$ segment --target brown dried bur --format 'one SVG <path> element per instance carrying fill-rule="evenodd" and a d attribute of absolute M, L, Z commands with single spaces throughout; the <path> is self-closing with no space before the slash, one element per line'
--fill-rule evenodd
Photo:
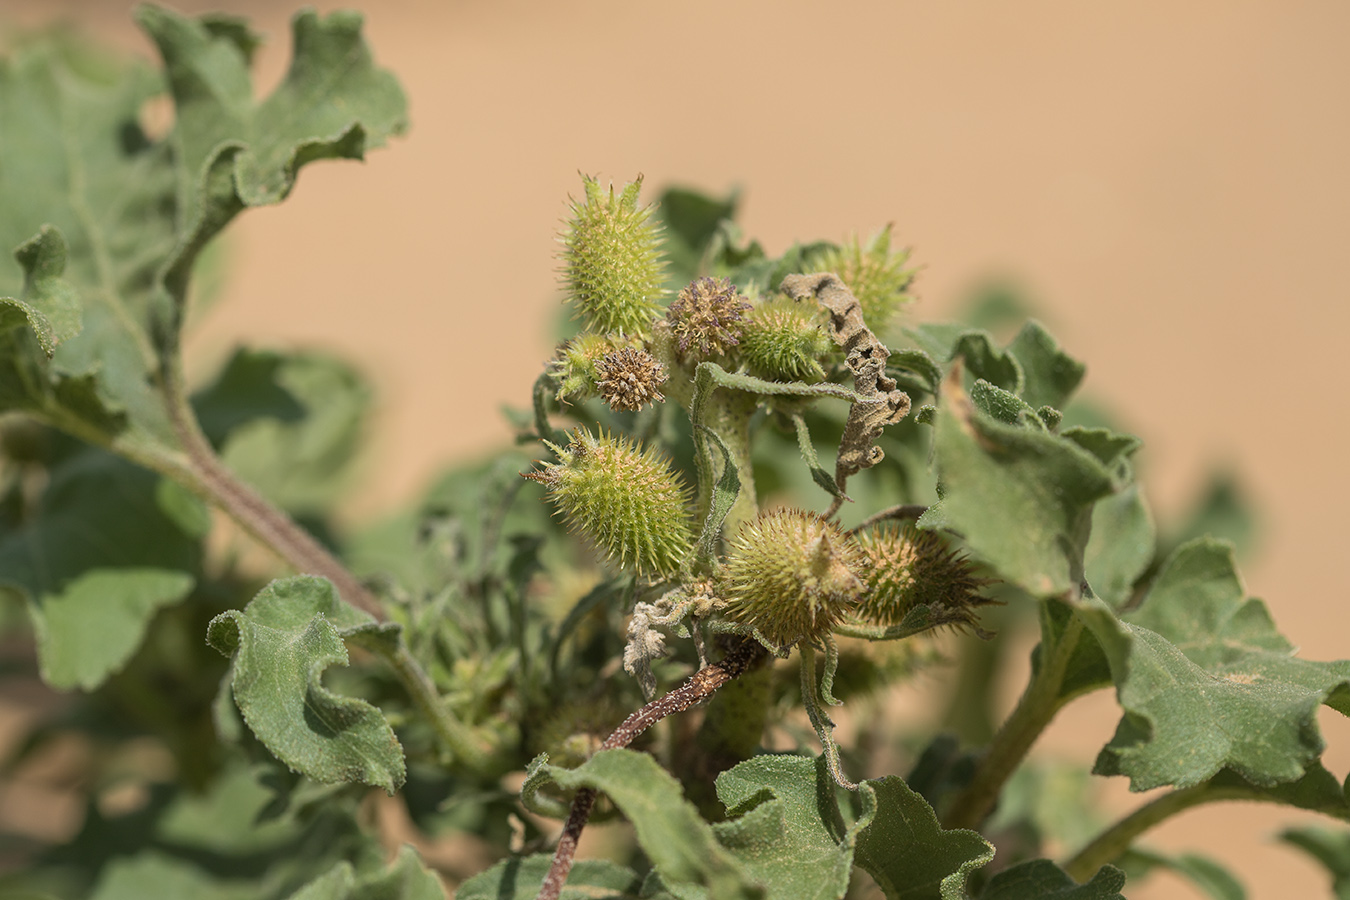
<path fill-rule="evenodd" d="M 601 397 L 613 411 L 636 412 L 645 406 L 665 399 L 659 388 L 668 378 L 664 366 L 645 350 L 630 347 L 611 352 L 596 362 L 597 386 Z"/>

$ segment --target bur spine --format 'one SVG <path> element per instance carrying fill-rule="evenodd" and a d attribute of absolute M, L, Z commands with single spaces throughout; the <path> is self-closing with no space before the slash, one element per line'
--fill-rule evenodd
<path fill-rule="evenodd" d="M 562 275 L 568 298 L 574 303 L 591 332 L 607 334 L 618 333 L 648 337 L 653 319 L 661 314 L 660 297 L 665 276 L 659 225 L 652 218 L 654 206 L 638 206 L 641 176 L 625 186 L 616 197 L 612 184 L 606 194 L 596 179 L 583 175 L 585 200 L 571 202 L 571 217 L 559 241 L 564 245 Z"/>
<path fill-rule="evenodd" d="M 835 345 L 822 326 L 822 312 L 817 306 L 800 303 L 781 295 L 760 302 L 750 310 L 742 333 L 739 352 L 753 373 L 768 380 L 818 382 L 826 377 L 820 360 L 829 356 Z"/>
<path fill-rule="evenodd" d="M 721 591 L 727 602 L 727 617 L 753 629 L 774 649 L 786 648 L 803 640 L 814 644 L 824 638 L 852 607 L 863 588 L 864 557 L 855 542 L 837 526 L 815 514 L 792 508 L 779 508 L 764 513 L 740 528 L 720 573 Z"/>
<path fill-rule="evenodd" d="M 667 321 L 676 340 L 680 359 L 693 364 L 723 356 L 739 343 L 739 338 L 744 326 L 744 313 L 752 307 L 728 279 L 704 276 L 696 279 L 682 290 L 667 312 Z"/>
<path fill-rule="evenodd" d="M 856 609 L 856 615 L 866 622 L 886 626 L 899 625 L 914 607 L 923 605 L 943 624 L 974 627 L 976 620 L 976 609 L 991 602 L 979 593 L 990 582 L 976 575 L 970 560 L 961 553 L 950 548 L 940 533 L 918 529 L 911 522 L 889 523 L 861 532 L 856 539 L 866 559 L 864 578 L 867 588 Z"/>
<path fill-rule="evenodd" d="M 641 449 L 630 440 L 578 429 L 565 449 L 550 444 L 560 461 L 522 475 L 543 485 L 572 531 L 581 535 L 615 565 L 653 581 L 671 578 L 680 573 L 692 547 L 693 540 L 687 512 L 688 492 L 665 460 L 655 449 Z"/>
<path fill-rule="evenodd" d="M 908 249 L 896 250 L 891 249 L 892 226 L 888 224 L 863 245 L 856 235 L 851 237 L 840 246 L 824 252 L 812 262 L 815 269 L 835 273 L 860 303 L 865 321 L 874 333 L 880 335 L 887 333 L 899 310 L 913 299 L 907 292 L 915 277 L 915 270 L 907 267 L 909 256 Z"/>

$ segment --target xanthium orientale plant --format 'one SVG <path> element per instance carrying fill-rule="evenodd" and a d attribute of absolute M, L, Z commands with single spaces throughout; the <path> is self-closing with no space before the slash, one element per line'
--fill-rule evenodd
<path fill-rule="evenodd" d="M 640 179 L 617 188 L 585 177 L 561 237 L 564 293 L 576 319 L 512 424 L 518 440 L 485 462 L 451 468 L 415 507 L 353 533 L 331 517 L 369 402 L 360 376 L 324 354 L 240 349 L 207 384 L 188 385 L 180 353 L 185 318 L 212 272 L 212 239 L 241 211 L 285 200 L 302 166 L 327 158 L 357 158 L 404 130 L 406 105 L 394 77 L 373 63 L 353 14 L 296 16 L 291 70 L 267 98 L 252 97 L 248 66 L 259 39 L 242 20 L 141 7 L 135 16 L 162 55 L 158 71 L 53 34 L 20 40 L 0 60 L 0 235 L 15 261 L 0 265 L 0 573 L 8 682 L 65 692 L 12 746 L 10 775 L 62 744 L 81 748 L 67 775 L 84 805 L 83 826 L 67 836 L 7 834 L 5 889 L 33 897 L 386 898 L 525 898 L 1119 898 L 1126 879 L 1167 867 L 1215 897 L 1242 897 L 1241 886 L 1213 860 L 1152 850 L 1142 840 L 1151 826 L 1200 804 L 1246 798 L 1350 819 L 1344 786 L 1323 764 L 1318 707 L 1350 712 L 1350 663 L 1304 661 L 1242 585 L 1233 560 L 1248 523 L 1230 485 L 1216 482 L 1191 521 L 1157 529 L 1133 473 L 1138 443 L 1072 400 L 1085 369 L 1033 320 L 1002 341 L 1008 304 L 974 307 L 966 324 L 917 324 L 907 306 L 914 272 L 892 235 L 801 245 L 776 258 L 737 230 L 734 201 L 674 188 L 645 203 Z M 1090 771 L 1163 792 L 1117 822 L 1103 821 L 1087 771 L 1027 755 L 1063 706 L 1096 690 L 1113 690 L 1122 719 Z M 919 673 L 957 685 L 938 735 L 887 713 L 889 690 Z M 991 712 L 1013 635 L 1039 629 L 1029 683 L 1005 720 Z M 1342 897 L 1350 880 L 1350 831 L 1294 829 L 1284 838 L 1326 865 Z M 388 852 L 391 803 L 427 838 L 455 848 L 432 872 L 412 848 Z M 574 859 L 589 817 L 628 821 L 606 859 Z M 143 105 L 166 93 L 176 111 L 170 131 L 155 138 L 137 123 Z M 274 580 L 232 549 L 243 540 L 268 548 L 296 574 Z"/>

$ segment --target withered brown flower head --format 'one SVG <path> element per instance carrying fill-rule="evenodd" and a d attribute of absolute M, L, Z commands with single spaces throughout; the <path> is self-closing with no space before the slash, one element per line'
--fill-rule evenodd
<path fill-rule="evenodd" d="M 727 278 L 705 277 L 696 279 L 683 289 L 667 311 L 667 320 L 678 343 L 678 350 L 681 357 L 689 355 L 701 360 L 724 355 L 729 348 L 738 344 L 742 326 L 743 312 L 751 308 L 751 304 L 745 300 Z"/>
<path fill-rule="evenodd" d="M 665 400 L 658 388 L 668 379 L 664 366 L 645 350 L 630 347 L 611 352 L 596 362 L 597 384 L 600 395 L 612 410 L 636 412 L 646 405 Z"/>

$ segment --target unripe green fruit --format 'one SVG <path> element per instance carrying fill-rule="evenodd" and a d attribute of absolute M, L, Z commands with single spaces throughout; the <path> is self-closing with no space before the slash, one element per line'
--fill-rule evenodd
<path fill-rule="evenodd" d="M 856 539 L 866 557 L 865 579 L 867 587 L 855 613 L 865 621 L 887 626 L 899 624 L 910 610 L 918 605 L 928 606 L 941 618 L 952 618 L 951 625 L 975 624 L 974 608 L 990 602 L 977 594 L 988 581 L 974 575 L 970 561 L 963 555 L 950 549 L 937 532 L 919 530 L 912 523 L 888 524 L 860 533 Z"/>
<path fill-rule="evenodd" d="M 664 277 L 659 226 L 651 220 L 652 206 L 638 208 L 637 199 L 642 180 L 640 176 L 615 196 L 612 184 L 606 196 L 596 179 L 583 176 L 585 203 L 572 202 L 572 217 L 560 239 L 565 248 L 563 255 L 563 280 L 570 299 L 575 303 L 591 332 L 649 336 L 653 320 L 662 313 L 659 303 Z"/>
<path fill-rule="evenodd" d="M 906 268 L 909 255 L 907 250 L 891 251 L 891 226 L 887 225 L 863 246 L 855 235 L 836 249 L 825 252 L 812 262 L 817 270 L 832 272 L 840 278 L 859 302 L 866 323 L 873 332 L 880 335 L 886 333 L 897 311 L 912 299 L 906 292 L 915 277 L 915 270 Z"/>
<path fill-rule="evenodd" d="M 550 363 L 550 371 L 558 381 L 557 399 L 561 401 L 584 400 L 597 394 L 599 375 L 597 362 L 624 346 L 623 342 L 616 343 L 609 335 L 583 333 L 561 346 L 556 356 Z"/>
<path fill-rule="evenodd" d="M 835 525 L 814 514 L 791 508 L 780 508 L 764 513 L 741 528 L 720 574 L 728 618 L 756 629 L 769 644 L 783 648 L 804 640 L 812 643 L 825 637 L 852 606 L 865 586 L 859 574 L 864 572 L 864 558 L 858 545 Z"/>
<path fill-rule="evenodd" d="M 688 493 L 661 454 L 652 449 L 641 450 L 628 439 L 618 439 L 602 434 L 597 437 L 582 429 L 577 431 L 566 448 L 553 447 L 561 461 L 523 475 L 544 485 L 571 529 L 579 533 L 618 566 L 653 580 L 669 578 L 679 573 L 692 548 L 693 540 L 686 510 Z"/>
<path fill-rule="evenodd" d="M 817 382 L 824 379 L 825 373 L 820 361 L 831 353 L 835 345 L 820 323 L 821 311 L 817 306 L 799 303 L 789 298 L 780 296 L 757 303 L 750 311 L 741 332 L 739 352 L 753 373 L 768 380 Z"/>

